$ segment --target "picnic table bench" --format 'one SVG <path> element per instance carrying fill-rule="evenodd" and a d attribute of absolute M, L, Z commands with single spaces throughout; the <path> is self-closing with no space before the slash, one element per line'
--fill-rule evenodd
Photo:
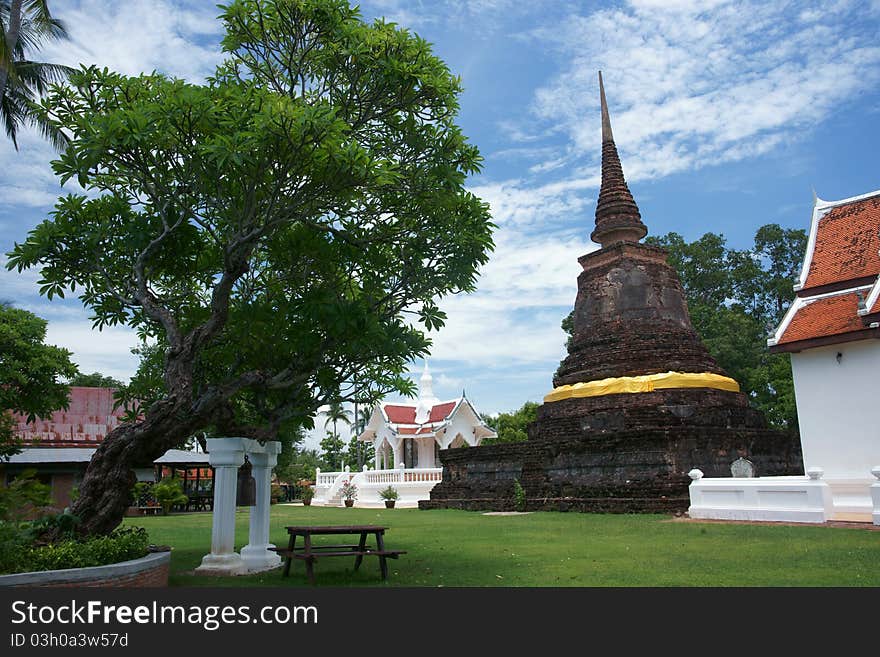
<path fill-rule="evenodd" d="M 320 558 L 355 556 L 354 570 L 359 568 L 365 556 L 377 556 L 383 580 L 387 579 L 387 558 L 397 559 L 400 554 L 406 554 L 405 550 L 387 550 L 384 545 L 384 534 L 388 527 L 370 525 L 350 525 L 346 526 L 286 526 L 290 538 L 287 548 L 273 548 L 277 553 L 285 559 L 283 577 L 288 577 L 293 559 L 304 561 L 308 580 L 313 586 L 315 582 L 313 563 Z M 357 544 L 312 545 L 312 537 L 321 535 L 359 535 L 359 540 Z M 375 539 L 375 547 L 367 545 L 367 537 L 372 534 Z M 297 537 L 302 537 L 304 546 L 296 547 Z"/>
<path fill-rule="evenodd" d="M 154 515 L 159 514 L 162 510 L 161 506 L 143 505 L 136 508 L 142 515 L 147 515 L 149 514 Z"/>

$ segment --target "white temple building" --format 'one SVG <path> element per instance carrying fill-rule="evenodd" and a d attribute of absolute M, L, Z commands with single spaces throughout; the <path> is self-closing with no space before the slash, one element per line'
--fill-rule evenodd
<path fill-rule="evenodd" d="M 398 506 L 416 506 L 419 500 L 428 499 L 432 488 L 442 479 L 442 468 L 439 457 L 440 449 L 477 446 L 485 439 L 497 437 L 495 431 L 485 424 L 471 402 L 464 393 L 458 398 L 442 401 L 433 393 L 433 379 L 426 361 L 420 381 L 418 397 L 415 402 L 382 402 L 375 406 L 363 432 L 358 436 L 358 440 L 371 443 L 375 451 L 374 469 L 365 468 L 362 472 L 317 473 L 313 504 L 342 506 L 339 490 L 345 481 L 351 481 L 359 488 L 355 506 L 383 506 L 378 492 L 391 484 L 399 493 Z"/>
<path fill-rule="evenodd" d="M 768 343 L 771 352 L 790 352 L 804 464 L 807 476 L 742 479 L 702 479 L 698 470 L 692 472 L 690 516 L 695 517 L 823 522 L 828 520 L 865 521 L 880 525 L 880 426 L 875 419 L 880 377 L 880 190 L 839 201 L 815 200 L 808 243 L 794 302 Z"/>

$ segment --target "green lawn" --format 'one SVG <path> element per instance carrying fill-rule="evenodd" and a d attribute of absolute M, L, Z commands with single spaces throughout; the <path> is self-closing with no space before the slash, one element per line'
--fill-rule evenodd
<path fill-rule="evenodd" d="M 480 513 L 447 510 L 355 509 L 283 506 L 272 506 L 272 541 L 277 545 L 286 545 L 286 524 L 380 524 L 388 526 L 386 547 L 409 551 L 397 561 L 389 561 L 390 576 L 387 585 L 380 580 L 377 558 L 367 558 L 358 572 L 352 570 L 353 558 L 329 558 L 316 562 L 317 586 L 879 586 L 880 578 L 880 532 L 857 528 L 722 524 L 673 521 L 662 515 L 607 515 L 571 513 L 535 513 L 517 516 L 485 516 Z M 193 576 L 192 571 L 210 547 L 211 514 L 202 513 L 163 517 L 129 518 L 126 523 L 146 527 L 154 543 L 172 545 L 171 585 L 183 586 L 307 586 L 302 563 L 294 562 L 290 578 L 283 579 L 279 570 L 248 577 L 220 578 Z M 236 549 L 247 543 L 247 511 L 237 514 Z M 340 542 L 338 537 L 326 537 L 329 542 Z"/>

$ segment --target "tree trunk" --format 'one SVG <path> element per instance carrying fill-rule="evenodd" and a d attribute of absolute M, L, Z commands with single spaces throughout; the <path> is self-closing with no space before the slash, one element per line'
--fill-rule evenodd
<path fill-rule="evenodd" d="M 190 405 L 175 403 L 173 397 L 157 404 L 142 422 L 122 425 L 113 430 L 100 445 L 90 461 L 79 490 L 79 496 L 70 511 L 81 519 L 80 531 L 88 535 L 107 534 L 119 525 L 131 501 L 131 492 L 136 481 L 134 467 L 150 465 L 168 450 L 178 446 L 203 425 L 202 418 L 193 413 Z"/>
<path fill-rule="evenodd" d="M 9 55 L 9 61 L 4 63 L 0 60 L 0 99 L 4 95 L 10 69 L 12 65 L 14 53 L 13 52 L 17 45 L 19 40 L 21 25 L 21 10 L 22 0 L 12 0 L 9 12 L 9 25 L 4 37 Z"/>

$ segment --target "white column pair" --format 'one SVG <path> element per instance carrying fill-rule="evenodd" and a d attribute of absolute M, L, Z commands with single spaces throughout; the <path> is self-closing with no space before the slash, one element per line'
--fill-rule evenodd
<path fill-rule="evenodd" d="M 279 442 L 273 441 L 262 444 L 255 440 L 243 438 L 217 438 L 207 440 L 209 461 L 214 470 L 214 497 L 211 553 L 204 556 L 200 566 L 196 569 L 196 573 L 223 575 L 257 572 L 277 567 L 281 562 L 280 557 L 269 548 L 275 547 L 269 541 L 269 514 L 271 499 L 271 472 L 276 463 L 281 446 Z M 235 518 L 238 468 L 242 465 L 246 454 L 252 466 L 252 475 L 256 482 L 256 505 L 250 508 L 249 529 L 249 542 L 238 555 L 234 549 Z"/>

